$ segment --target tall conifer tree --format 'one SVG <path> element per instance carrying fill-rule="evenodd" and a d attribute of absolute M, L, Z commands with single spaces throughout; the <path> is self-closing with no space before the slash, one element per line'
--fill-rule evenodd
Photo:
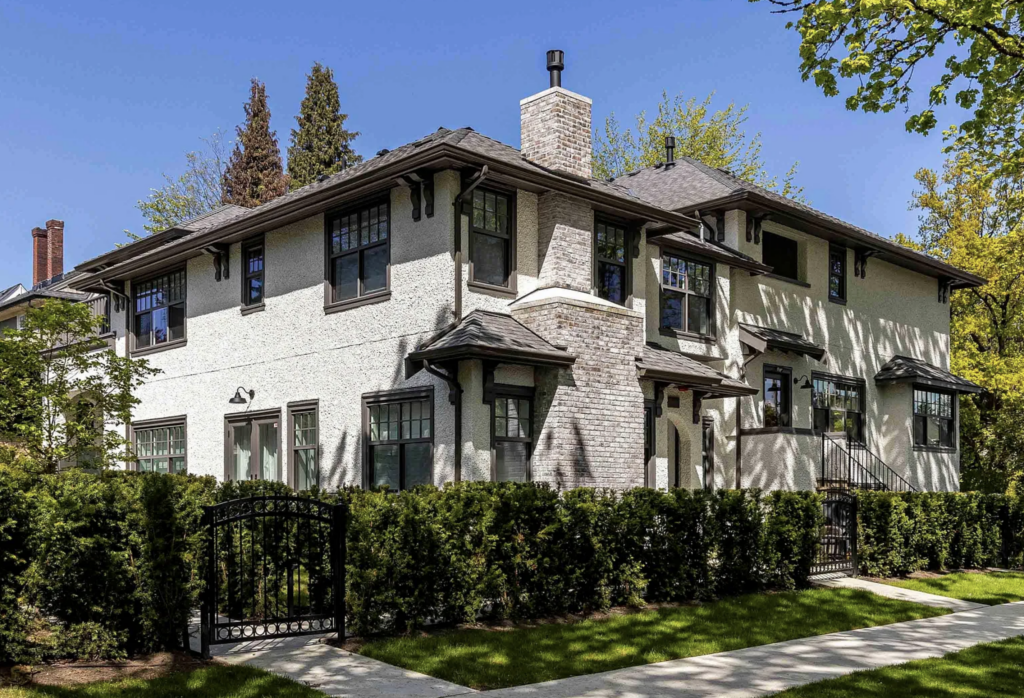
<path fill-rule="evenodd" d="M 341 113 L 338 87 L 333 78 L 333 71 L 316 62 L 307 78 L 306 93 L 300 107 L 300 113 L 296 118 L 298 129 L 291 129 L 291 141 L 288 151 L 288 172 L 290 176 L 290 188 L 295 189 L 313 182 L 321 175 L 329 175 L 341 171 L 345 163 L 351 165 L 362 160 L 352 149 L 350 144 L 360 133 L 345 130 L 344 123 L 349 115 Z"/>
<path fill-rule="evenodd" d="M 284 173 L 276 133 L 270 129 L 270 114 L 266 99 L 265 85 L 256 78 L 252 79 L 250 100 L 245 106 L 245 125 L 237 127 L 237 140 L 223 177 L 222 202 L 249 207 L 254 207 L 280 196 L 287 190 L 287 179 Z"/>

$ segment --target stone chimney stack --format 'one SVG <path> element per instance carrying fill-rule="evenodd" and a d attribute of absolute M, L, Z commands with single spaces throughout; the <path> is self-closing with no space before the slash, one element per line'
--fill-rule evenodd
<path fill-rule="evenodd" d="M 37 227 L 32 229 L 33 247 L 33 265 L 32 269 L 33 277 L 33 286 L 37 285 L 48 278 L 49 255 L 48 238 L 47 230 Z"/>
<path fill-rule="evenodd" d="M 48 243 L 48 266 L 47 271 L 48 275 L 47 279 L 51 279 L 62 274 L 64 270 L 63 268 L 64 222 L 60 220 L 48 220 L 46 224 Z"/>
<path fill-rule="evenodd" d="M 543 167 L 578 178 L 591 179 L 592 142 L 591 120 L 592 100 L 567 90 L 561 87 L 561 72 L 564 67 L 564 55 L 562 51 L 555 50 L 547 52 L 547 64 L 550 75 L 550 87 L 521 101 L 521 153 L 527 159 Z"/>

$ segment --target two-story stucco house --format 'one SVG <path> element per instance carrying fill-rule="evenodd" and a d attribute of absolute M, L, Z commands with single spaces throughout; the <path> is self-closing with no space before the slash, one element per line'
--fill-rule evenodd
<path fill-rule="evenodd" d="M 459 480 L 534 480 L 558 485 L 813 488 L 823 476 L 823 433 L 846 432 L 838 441 L 873 478 L 898 477 L 921 489 L 958 488 L 957 393 L 978 388 L 949 374 L 949 292 L 984 280 L 695 161 L 677 159 L 606 182 L 591 177 L 591 100 L 560 87 L 561 54 L 551 52 L 551 87 L 521 101 L 521 148 L 496 142 L 469 128 L 442 129 L 251 210 L 229 206 L 78 265 L 77 290 L 111 294 L 110 324 L 119 350 L 145 359 L 162 371 L 139 391 L 141 403 L 131 426 L 140 469 L 282 480 L 295 486 L 351 484 L 400 488 Z"/>

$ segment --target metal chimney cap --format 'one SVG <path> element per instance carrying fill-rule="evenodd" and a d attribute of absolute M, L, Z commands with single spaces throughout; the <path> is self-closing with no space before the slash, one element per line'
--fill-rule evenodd
<path fill-rule="evenodd" d="M 561 87 L 561 72 L 564 68 L 564 52 L 561 50 L 547 50 L 547 69 L 550 75 L 550 87 Z"/>
<path fill-rule="evenodd" d="M 676 145 L 674 136 L 670 135 L 666 135 L 664 139 L 664 143 L 666 154 L 666 166 L 671 166 L 675 164 L 674 151 Z"/>
<path fill-rule="evenodd" d="M 666 148 L 675 148 L 676 143 L 675 142 L 675 137 L 671 135 L 667 135 L 664 139 L 664 144 Z"/>

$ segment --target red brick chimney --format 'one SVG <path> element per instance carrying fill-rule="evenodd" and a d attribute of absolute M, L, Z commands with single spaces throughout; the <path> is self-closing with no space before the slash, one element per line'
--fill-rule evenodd
<path fill-rule="evenodd" d="M 64 222 L 60 220 L 48 220 L 46 224 L 48 243 L 48 275 L 47 279 L 51 279 L 63 273 L 63 252 L 64 230 Z"/>
<path fill-rule="evenodd" d="M 49 255 L 48 234 L 47 230 L 37 227 L 32 229 L 33 245 L 33 286 L 34 286 L 48 279 L 49 267 Z"/>

